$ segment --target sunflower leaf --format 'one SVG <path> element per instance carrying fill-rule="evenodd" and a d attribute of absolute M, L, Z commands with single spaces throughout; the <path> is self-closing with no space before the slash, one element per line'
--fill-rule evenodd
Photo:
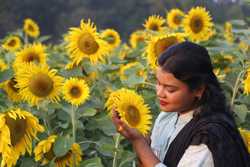
<path fill-rule="evenodd" d="M 103 167 L 103 165 L 100 158 L 99 157 L 95 157 L 95 158 L 88 159 L 82 162 L 80 166 L 83 167 Z"/>
<path fill-rule="evenodd" d="M 20 167 L 28 167 L 26 166 L 32 167 L 36 167 L 37 166 L 35 161 L 31 158 L 26 158 L 26 157 L 22 159 Z"/>
<path fill-rule="evenodd" d="M 245 106 L 247 105 L 242 104 L 240 105 L 235 105 L 234 110 L 234 111 L 240 120 L 240 122 L 244 122 L 246 118 L 248 111 L 247 107 Z"/>
<path fill-rule="evenodd" d="M 86 108 L 81 115 L 81 116 L 86 117 L 90 117 L 96 115 L 97 111 L 96 109 L 92 108 Z"/>
<path fill-rule="evenodd" d="M 67 137 L 58 137 L 53 148 L 54 154 L 55 152 L 56 157 L 60 157 L 65 155 L 70 149 L 73 143 L 73 140 Z"/>
<path fill-rule="evenodd" d="M 11 69 L 10 69 L 0 72 L 0 82 L 2 82 L 6 80 L 11 79 L 11 78 L 13 75 L 13 70 Z"/>

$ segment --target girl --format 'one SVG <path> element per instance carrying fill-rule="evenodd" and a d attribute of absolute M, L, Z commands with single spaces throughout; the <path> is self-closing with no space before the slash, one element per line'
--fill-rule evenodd
<path fill-rule="evenodd" d="M 135 129 L 129 127 L 119 119 L 117 112 L 113 110 L 112 120 L 118 131 L 126 138 L 130 140 L 137 155 L 141 166 L 146 167 L 233 167 L 250 167 L 250 158 L 247 149 L 240 135 L 230 110 L 226 105 L 225 97 L 217 79 L 214 73 L 210 58 L 207 50 L 203 47 L 190 42 L 184 42 L 168 48 L 159 58 L 158 61 L 159 66 L 156 72 L 157 83 L 156 84 L 156 92 L 162 112 L 158 116 L 155 122 L 150 139 L 151 143 Z"/>

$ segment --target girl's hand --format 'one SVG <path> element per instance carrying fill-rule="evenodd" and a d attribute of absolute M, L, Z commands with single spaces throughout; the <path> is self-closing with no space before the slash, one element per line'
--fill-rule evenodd
<path fill-rule="evenodd" d="M 118 132 L 124 136 L 126 138 L 132 142 L 138 140 L 143 139 L 141 140 L 145 140 L 143 136 L 137 129 L 129 127 L 126 123 L 121 120 L 117 112 L 117 110 L 116 112 L 114 108 L 112 111 L 112 121 L 114 124 Z"/>

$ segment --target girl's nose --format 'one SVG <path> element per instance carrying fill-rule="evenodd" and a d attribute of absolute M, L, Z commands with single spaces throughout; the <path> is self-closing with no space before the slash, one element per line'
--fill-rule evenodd
<path fill-rule="evenodd" d="M 161 98 L 165 97 L 164 90 L 162 86 L 157 86 L 156 89 L 157 92 L 156 93 L 158 97 L 163 97 Z"/>

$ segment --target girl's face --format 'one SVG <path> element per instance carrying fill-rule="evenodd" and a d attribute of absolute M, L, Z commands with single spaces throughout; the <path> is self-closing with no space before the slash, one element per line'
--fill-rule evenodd
<path fill-rule="evenodd" d="M 192 109 L 193 109 L 195 102 L 195 98 L 197 97 L 201 97 L 202 93 L 203 93 L 203 89 L 195 90 L 196 91 L 191 91 L 185 83 L 179 80 L 171 73 L 166 72 L 159 67 L 157 70 L 156 75 L 157 80 L 156 87 L 156 92 L 159 102 L 161 110 L 167 112 L 175 112 L 184 113 Z"/>

